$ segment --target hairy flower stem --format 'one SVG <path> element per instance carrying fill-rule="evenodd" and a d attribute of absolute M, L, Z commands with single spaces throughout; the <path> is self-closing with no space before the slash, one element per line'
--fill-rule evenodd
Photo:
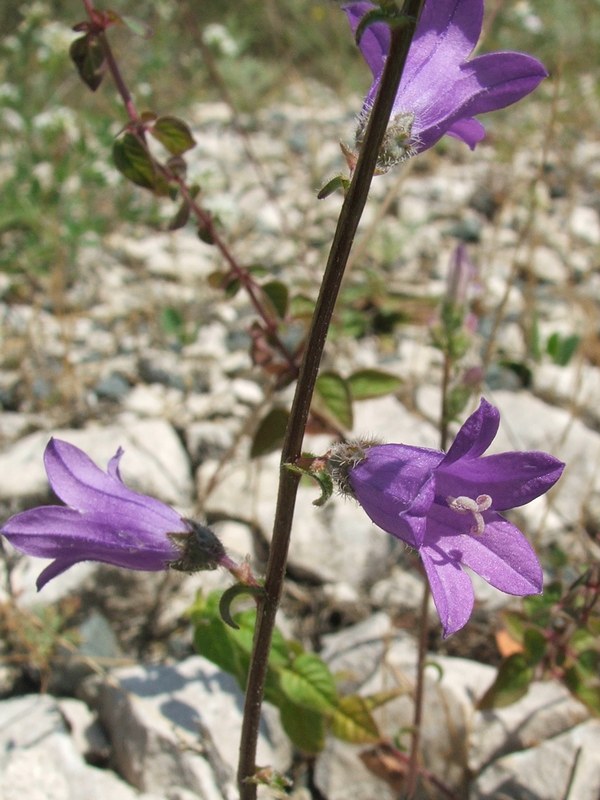
<path fill-rule="evenodd" d="M 413 34 L 424 0 L 406 0 L 402 11 L 411 18 L 409 24 L 392 30 L 390 51 L 354 174 L 340 213 L 305 349 L 282 452 L 280 478 L 272 541 L 265 579 L 265 594 L 258 604 L 254 646 L 249 672 L 240 746 L 238 773 L 240 800 L 255 800 L 257 788 L 250 780 L 256 771 L 256 752 L 263 695 L 273 628 L 282 591 L 299 477 L 286 468 L 285 464 L 294 462 L 301 454 L 301 448 L 319 367 L 330 323 L 354 237 L 367 199 L 381 144 L 384 137 Z"/>

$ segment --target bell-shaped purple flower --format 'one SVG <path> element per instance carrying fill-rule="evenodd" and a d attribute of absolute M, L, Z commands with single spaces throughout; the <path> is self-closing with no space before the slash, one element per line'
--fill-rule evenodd
<path fill-rule="evenodd" d="M 499 423 L 499 411 L 482 398 L 479 408 L 463 425 L 448 453 L 430 449 L 400 444 L 369 445 L 362 451 L 337 456 L 335 470 L 344 474 L 345 486 L 377 525 L 419 551 L 446 637 L 466 625 L 472 611 L 474 596 L 471 580 L 461 567 L 468 567 L 498 589 L 512 595 L 536 594 L 542 592 L 542 570 L 535 553 L 523 534 L 498 512 L 525 504 L 549 490 L 561 475 L 565 464 L 544 452 L 510 452 L 482 457 L 496 435 Z"/>
<path fill-rule="evenodd" d="M 170 567 L 192 572 L 198 569 L 213 569 L 220 564 L 229 569 L 234 565 L 226 555 L 222 545 L 209 529 L 181 517 L 175 510 L 158 500 L 129 489 L 120 478 L 119 463 L 123 452 L 120 448 L 110 460 L 106 472 L 97 467 L 85 453 L 73 445 L 57 439 L 50 439 L 44 454 L 45 467 L 51 488 L 67 506 L 42 506 L 16 514 L 5 523 L 0 531 L 15 548 L 29 555 L 55 559 L 40 574 L 37 581 L 38 589 L 76 563 L 88 560 L 107 563 L 134 570 L 155 571 Z"/>
<path fill-rule="evenodd" d="M 483 0 L 426 0 L 413 38 L 390 119 L 390 130 L 399 153 L 396 162 L 430 148 L 445 134 L 461 139 L 472 149 L 485 137 L 485 128 L 474 116 L 511 105 L 534 90 L 548 72 L 538 60 L 526 54 L 514 52 L 489 53 L 468 60 L 480 36 L 483 19 Z M 376 22 L 366 28 L 360 41 L 360 49 L 373 74 L 373 82 L 365 99 L 358 140 L 376 96 L 390 44 L 390 29 L 384 22 Z M 362 17 L 376 6 L 369 2 L 353 2 L 343 7 L 355 32 Z"/>

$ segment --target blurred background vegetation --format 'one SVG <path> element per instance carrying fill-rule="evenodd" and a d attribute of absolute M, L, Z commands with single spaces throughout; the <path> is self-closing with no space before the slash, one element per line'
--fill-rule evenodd
<path fill-rule="evenodd" d="M 0 285 L 0 292 L 24 290 L 54 267 L 68 279 L 82 247 L 96 246 L 103 233 L 113 228 L 116 220 L 153 222 L 152 201 L 121 179 L 110 163 L 111 144 L 125 117 L 115 92 L 105 85 L 93 96 L 79 81 L 67 55 L 72 25 L 86 17 L 79 0 L 38 0 L 0 6 L 0 182 L 0 271 L 13 277 Z M 225 94 L 250 128 L 254 110 L 287 99 L 290 83 L 303 82 L 309 95 L 311 82 L 319 82 L 341 97 L 364 94 L 370 77 L 351 40 L 338 3 L 322 0 L 204 0 L 200 3 L 169 0 L 142 0 L 134 5 L 136 17 L 148 26 L 149 38 L 137 37 L 127 28 L 111 30 L 111 40 L 139 106 L 184 117 L 192 104 L 221 100 Z M 600 0 L 486 0 L 486 35 L 482 50 L 509 49 L 530 51 L 544 61 L 555 80 L 526 103 L 551 103 L 565 153 L 583 136 L 594 136 L 599 118 Z M 522 111 L 509 110 L 495 118 L 495 126 L 506 125 L 506 148 L 518 136 Z M 114 0 L 114 11 L 128 13 L 130 4 Z"/>

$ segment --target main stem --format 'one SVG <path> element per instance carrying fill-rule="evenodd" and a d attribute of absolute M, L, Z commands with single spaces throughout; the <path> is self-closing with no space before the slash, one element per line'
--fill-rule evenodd
<path fill-rule="evenodd" d="M 353 177 L 341 210 L 315 309 L 293 401 L 282 453 L 279 486 L 272 541 L 266 573 L 264 595 L 258 606 L 253 655 L 250 664 L 240 745 L 238 780 L 241 800 L 255 800 L 257 788 L 249 779 L 256 773 L 255 760 L 263 695 L 273 628 L 282 591 L 299 477 L 284 466 L 299 457 L 315 384 L 328 330 L 353 241 L 368 195 L 380 148 L 385 134 L 412 37 L 424 0 L 406 0 L 402 12 L 410 18 L 408 25 L 392 29 L 390 48 L 378 94 L 371 113 L 368 127 Z"/>

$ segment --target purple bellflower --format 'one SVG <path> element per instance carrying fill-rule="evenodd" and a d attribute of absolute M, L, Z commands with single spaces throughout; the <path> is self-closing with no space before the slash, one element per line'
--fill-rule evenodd
<path fill-rule="evenodd" d="M 538 60 L 526 54 L 514 52 L 489 53 L 467 60 L 477 43 L 483 23 L 483 0 L 426 0 L 413 38 L 392 112 L 382 157 L 382 170 L 431 147 L 445 134 L 458 138 L 472 149 L 485 137 L 485 128 L 474 116 L 513 104 L 534 90 L 548 72 Z M 373 82 L 365 99 L 357 136 L 357 145 L 360 146 L 370 111 L 376 96 L 390 45 L 390 28 L 383 22 L 375 22 L 365 29 L 360 42 L 360 49 L 373 74 Z M 352 2 L 343 7 L 355 32 L 362 17 L 376 6 L 369 2 Z"/>
<path fill-rule="evenodd" d="M 419 551 L 442 625 L 444 638 L 466 625 L 473 609 L 474 595 L 470 578 L 462 567 L 468 567 L 500 591 L 514 595 L 538 594 L 542 591 L 542 570 L 535 553 L 523 534 L 498 512 L 525 504 L 549 490 L 561 475 L 565 464 L 544 452 L 509 452 L 481 457 L 496 435 L 499 423 L 499 411 L 482 398 L 479 408 L 463 425 L 448 452 L 401 444 L 361 445 L 354 443 L 342 444 L 332 452 L 331 470 L 342 490 L 354 496 L 375 524 Z"/>
<path fill-rule="evenodd" d="M 0 531 L 15 548 L 29 555 L 55 559 L 40 574 L 37 581 L 38 589 L 76 563 L 89 560 L 106 563 L 134 570 L 155 571 L 171 568 L 191 572 L 202 569 L 213 569 L 220 565 L 235 573 L 236 565 L 227 556 L 221 543 L 209 529 L 179 515 L 175 510 L 158 500 L 130 489 L 123 483 L 119 471 L 119 462 L 123 453 L 121 447 L 110 460 L 106 472 L 97 467 L 82 450 L 64 441 L 51 438 L 44 453 L 45 467 L 51 488 L 67 506 L 50 505 L 35 508 L 13 515 Z"/>

